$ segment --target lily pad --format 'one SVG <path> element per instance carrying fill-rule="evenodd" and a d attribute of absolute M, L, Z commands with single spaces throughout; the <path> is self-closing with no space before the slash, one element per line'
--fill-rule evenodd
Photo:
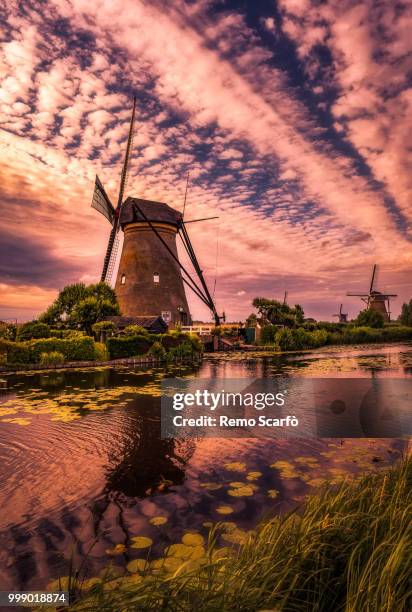
<path fill-rule="evenodd" d="M 153 542 L 152 539 L 144 536 L 137 536 L 132 538 L 132 542 L 131 546 L 132 548 L 141 549 L 147 548 L 151 546 Z"/>

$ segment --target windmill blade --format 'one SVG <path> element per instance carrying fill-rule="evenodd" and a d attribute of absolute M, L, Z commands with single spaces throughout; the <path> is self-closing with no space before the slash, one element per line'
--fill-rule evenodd
<path fill-rule="evenodd" d="M 95 183 L 95 187 L 93 195 L 92 202 L 91 206 L 96 210 L 102 214 L 110 223 L 113 226 L 115 218 L 115 210 L 109 198 L 106 193 L 102 184 L 98 176 L 96 175 Z"/>
<path fill-rule="evenodd" d="M 108 276 L 108 271 L 112 256 L 112 252 L 117 232 L 120 226 L 119 222 L 120 220 L 120 213 L 123 201 L 123 197 L 128 175 L 128 169 L 133 138 L 134 127 L 136 106 L 136 96 L 134 96 L 132 113 L 125 156 L 121 177 L 118 200 L 116 209 L 113 214 L 112 230 L 111 231 L 104 261 L 101 277 L 101 281 L 106 281 Z"/>
<path fill-rule="evenodd" d="M 374 285 L 375 276 L 377 267 L 376 263 L 373 268 L 372 278 L 371 279 L 370 288 L 369 292 L 372 293 L 373 289 L 373 283 Z"/>

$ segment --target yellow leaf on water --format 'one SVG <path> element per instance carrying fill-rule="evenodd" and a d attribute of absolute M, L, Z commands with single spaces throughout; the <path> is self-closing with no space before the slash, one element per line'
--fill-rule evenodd
<path fill-rule="evenodd" d="M 253 487 L 247 485 L 245 486 L 229 490 L 228 494 L 233 497 L 240 497 L 251 496 L 255 493 Z"/>
<path fill-rule="evenodd" d="M 278 495 L 279 492 L 277 490 L 273 489 L 267 491 L 268 497 L 275 499 Z"/>
<path fill-rule="evenodd" d="M 143 536 L 137 536 L 132 538 L 132 542 L 131 547 L 134 548 L 141 549 L 146 548 L 151 546 L 153 542 L 150 538 Z"/>
<path fill-rule="evenodd" d="M 204 543 L 204 539 L 202 535 L 197 533 L 187 533 L 182 537 L 182 541 L 185 545 L 192 546 L 202 546 Z"/>
<path fill-rule="evenodd" d="M 131 561 L 127 564 L 127 568 L 129 572 L 134 573 L 140 571 L 144 571 L 148 566 L 148 562 L 144 559 L 142 559 L 138 558 L 140 559 L 135 559 Z"/>
<path fill-rule="evenodd" d="M 232 507 L 227 505 L 223 505 L 218 507 L 217 506 L 216 510 L 219 514 L 226 515 L 233 513 L 234 511 Z"/>
<path fill-rule="evenodd" d="M 149 521 L 151 525 L 157 526 L 165 524 L 168 520 L 167 517 L 163 516 L 158 516 L 151 518 Z"/>
<path fill-rule="evenodd" d="M 110 555 L 111 556 L 116 556 L 124 553 L 126 549 L 126 546 L 123 544 L 117 544 L 112 548 L 106 549 L 106 554 Z"/>
<path fill-rule="evenodd" d="M 246 475 L 247 480 L 252 481 L 256 480 L 262 476 L 262 472 L 258 471 L 251 471 Z"/>

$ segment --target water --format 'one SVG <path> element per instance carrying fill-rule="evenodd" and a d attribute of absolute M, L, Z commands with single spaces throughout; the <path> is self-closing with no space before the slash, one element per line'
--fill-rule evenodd
<path fill-rule="evenodd" d="M 335 348 L 271 358 L 260 354 L 216 354 L 206 358 L 200 366 L 139 371 L 105 369 L 39 373 L 3 376 L 0 385 L 0 589 L 42 589 L 54 578 L 67 574 L 70 557 L 78 565 L 82 562 L 86 576 L 94 576 L 110 564 L 123 568 L 135 557 L 160 557 L 168 544 L 178 541 L 185 532 L 195 529 L 206 535 L 210 521 L 231 520 L 242 530 L 250 529 L 262 518 L 302 503 L 306 494 L 315 491 L 326 478 L 335 480 L 347 475 L 354 477 L 362 472 L 380 469 L 396 459 L 404 447 L 402 440 L 314 440 L 216 439 L 180 441 L 159 439 L 160 381 L 165 376 L 226 377 L 230 378 L 287 376 L 340 377 L 412 377 L 412 345 L 387 345 Z M 153 541 L 152 550 L 131 548 L 135 536 L 147 536 Z M 239 485 L 243 482 L 247 495 L 238 496 L 232 493 Z"/>

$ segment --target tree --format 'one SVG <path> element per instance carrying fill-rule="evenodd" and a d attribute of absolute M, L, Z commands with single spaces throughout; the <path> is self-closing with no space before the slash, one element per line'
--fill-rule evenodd
<path fill-rule="evenodd" d="M 402 310 L 400 315 L 399 318 L 400 323 L 403 325 L 412 327 L 412 298 L 408 303 L 404 303 L 402 306 Z"/>
<path fill-rule="evenodd" d="M 73 309 L 70 318 L 71 323 L 86 331 L 88 335 L 92 335 L 92 329 L 94 324 L 101 319 L 107 316 L 120 315 L 120 310 L 118 304 L 114 304 L 106 299 L 101 300 L 94 296 L 90 296 L 78 302 Z"/>
<path fill-rule="evenodd" d="M 286 304 L 278 301 L 258 297 L 253 300 L 253 306 L 257 309 L 263 320 L 267 323 L 275 325 L 283 325 L 289 327 L 302 324 L 304 320 L 304 312 L 302 306 L 298 304 L 293 308 Z"/>
<path fill-rule="evenodd" d="M 117 310 L 106 314 L 120 314 L 115 292 L 106 282 L 100 282 L 87 286 L 83 283 L 77 283 L 64 287 L 54 302 L 38 319 L 42 322 L 51 325 L 64 325 L 68 327 L 79 327 L 79 313 L 78 308 L 81 303 L 90 298 L 92 298 L 101 304 L 105 303 L 106 307 L 102 310 L 107 310 L 107 304 L 112 304 Z M 91 326 L 87 323 L 88 327 L 87 332 L 91 334 Z M 91 325 L 98 320 L 92 321 Z M 91 302 L 88 308 L 90 309 Z M 88 317 L 85 318 L 89 321 Z"/>
<path fill-rule="evenodd" d="M 356 320 L 355 321 L 358 326 L 363 326 L 375 328 L 382 328 L 384 325 L 384 319 L 383 315 L 379 312 L 373 309 L 369 308 L 364 310 L 360 312 Z"/>
<path fill-rule="evenodd" d="M 17 332 L 17 341 L 24 341 L 33 339 L 46 338 L 50 337 L 50 329 L 48 325 L 42 322 L 36 321 L 31 321 L 24 324 L 18 327 Z"/>

